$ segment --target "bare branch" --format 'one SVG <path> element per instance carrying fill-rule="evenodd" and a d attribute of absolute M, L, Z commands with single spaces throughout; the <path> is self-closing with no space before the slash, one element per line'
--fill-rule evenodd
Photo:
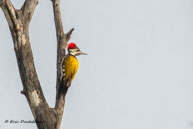
<path fill-rule="evenodd" d="M 64 35 L 63 27 L 62 22 L 61 16 L 60 5 L 60 0 L 52 0 L 53 5 L 54 17 L 55 24 L 56 30 L 57 39 L 58 43 L 61 43 L 61 41 Z"/>
<path fill-rule="evenodd" d="M 25 93 L 23 89 L 20 93 L 24 95 L 25 95 Z"/>
<path fill-rule="evenodd" d="M 0 0 L 0 6 L 2 9 L 4 13 L 10 27 L 14 27 L 13 26 L 16 28 L 20 27 L 19 26 L 17 19 L 16 11 L 11 1 L 9 0 Z"/>
<path fill-rule="evenodd" d="M 0 7 L 4 6 L 4 0 L 0 0 Z"/>
<path fill-rule="evenodd" d="M 65 48 L 66 47 L 62 48 L 64 44 L 68 44 L 67 43 L 65 40 L 65 34 L 64 34 L 62 22 L 60 8 L 60 0 L 52 0 L 53 6 L 54 18 L 56 31 L 57 43 L 57 71 L 56 88 L 56 97 L 55 110 L 57 114 L 57 120 L 58 118 L 57 125 L 57 129 L 61 128 L 60 127 L 61 122 L 64 108 L 65 100 L 65 94 L 59 94 L 59 87 L 60 87 L 62 83 L 60 79 L 60 66 L 63 56 L 64 58 L 65 52 Z"/>
<path fill-rule="evenodd" d="M 26 22 L 29 24 L 29 22 L 30 22 L 33 15 L 35 9 L 38 3 L 38 0 L 25 0 L 25 1 L 21 9 Z"/>
<path fill-rule="evenodd" d="M 65 51 L 67 44 L 70 39 L 71 35 L 74 30 L 74 28 L 72 28 L 66 35 L 63 30 L 63 26 L 61 17 L 60 4 L 60 0 L 52 0 L 53 6 L 54 18 L 56 31 L 57 43 L 57 71 L 56 88 L 56 97 L 55 110 L 57 114 L 58 119 L 57 124 L 57 129 L 59 129 L 62 118 L 64 107 L 65 102 L 65 98 L 68 88 L 64 86 L 60 79 L 61 73 L 61 68 L 60 68 L 62 60 L 65 55 Z M 61 93 L 58 91 L 62 90 L 65 91 Z"/>
<path fill-rule="evenodd" d="M 66 40 L 68 40 L 69 41 L 71 37 L 71 35 L 74 30 L 74 28 L 72 28 L 66 35 Z"/>
<path fill-rule="evenodd" d="M 57 84 L 56 84 L 57 86 L 56 87 L 60 86 L 59 85 L 58 80 L 59 82 L 60 74 L 60 64 L 62 60 L 62 58 L 65 54 L 65 47 L 63 50 L 62 47 L 63 45 L 68 43 L 65 42 L 65 34 L 64 34 L 62 22 L 60 8 L 60 0 L 52 0 L 53 6 L 54 18 L 56 31 L 57 43 Z"/>

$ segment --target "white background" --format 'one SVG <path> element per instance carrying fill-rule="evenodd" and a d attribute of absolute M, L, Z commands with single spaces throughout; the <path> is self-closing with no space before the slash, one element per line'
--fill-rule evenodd
<path fill-rule="evenodd" d="M 67 95 L 67 99 L 61 129 L 192 129 L 193 117 L 193 0 L 62 0 L 61 5 L 62 17 L 65 33 L 74 26 L 75 30 L 72 36 L 72 41 L 76 42 L 80 49 L 89 55 L 83 56 L 78 57 L 80 64 L 78 72 Z M 22 86 L 18 70 L 12 41 L 8 26 L 2 11 L 0 11 L 0 100 L 1 104 L 0 117 L 0 129 L 36 129 L 36 124 L 16 124 L 4 123 L 5 120 L 33 120 L 32 114 L 25 97 L 20 93 Z M 56 37 L 53 16 L 52 4 L 50 0 L 40 0 L 35 12 L 30 26 L 31 44 L 33 51 L 37 72 L 46 98 L 49 104 L 53 107 L 55 103 L 56 57 Z M 23 1 L 14 0 L 13 3 L 17 9 L 22 5 Z"/>

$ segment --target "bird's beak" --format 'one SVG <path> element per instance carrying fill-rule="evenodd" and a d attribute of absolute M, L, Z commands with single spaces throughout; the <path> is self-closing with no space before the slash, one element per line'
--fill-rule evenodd
<path fill-rule="evenodd" d="M 79 55 L 88 55 L 88 54 L 81 51 L 80 50 Z"/>

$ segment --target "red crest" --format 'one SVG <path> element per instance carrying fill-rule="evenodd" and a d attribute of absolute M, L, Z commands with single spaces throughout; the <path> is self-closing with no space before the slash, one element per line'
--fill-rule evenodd
<path fill-rule="evenodd" d="M 69 43 L 67 48 L 69 49 L 73 49 L 76 48 L 76 44 L 74 42 L 70 42 L 72 43 Z"/>

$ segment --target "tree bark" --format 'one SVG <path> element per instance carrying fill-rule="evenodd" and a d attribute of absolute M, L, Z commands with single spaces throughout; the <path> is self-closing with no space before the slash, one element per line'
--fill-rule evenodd
<path fill-rule="evenodd" d="M 35 9 L 37 4 L 38 4 L 38 0 L 26 0 L 20 10 L 15 9 L 13 5 L 10 0 L 0 0 L 0 6 L 7 20 L 10 30 L 12 37 L 19 70 L 21 79 L 23 86 L 23 90 L 20 92 L 26 96 L 26 97 L 34 118 L 36 122 L 38 129 L 59 129 L 61 124 L 65 101 L 65 97 L 68 89 L 66 88 L 66 92 L 59 93 L 60 86 L 62 88 L 62 83 L 60 79 L 61 74 L 60 70 L 60 66 L 62 59 L 65 55 L 65 51 L 67 43 L 70 39 L 73 29 L 72 29 L 66 34 L 64 33 L 62 23 L 60 9 L 60 0 L 52 0 L 53 6 L 54 18 L 56 30 L 57 42 L 57 65 L 56 98 L 56 103 L 54 108 L 50 108 L 43 94 L 34 63 L 32 51 L 30 43 L 29 30 L 29 25 L 33 15 Z"/>

